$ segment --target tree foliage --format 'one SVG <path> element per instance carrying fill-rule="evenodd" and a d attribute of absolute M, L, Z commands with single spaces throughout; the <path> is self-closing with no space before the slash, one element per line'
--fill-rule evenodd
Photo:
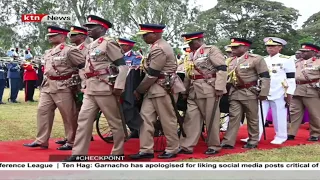
<path fill-rule="evenodd" d="M 204 12 L 198 17 L 198 22 L 201 22 L 196 26 L 200 29 L 206 29 L 207 39 L 211 43 L 217 43 L 223 46 L 227 44 L 221 44 L 221 40 L 225 42 L 227 38 L 236 37 L 244 38 L 253 41 L 254 52 L 260 54 L 264 54 L 263 38 L 270 36 L 285 37 L 289 34 L 296 34 L 296 31 L 293 26 L 297 20 L 299 14 L 297 10 L 284 6 L 282 3 L 264 0 L 218 0 L 218 3 L 215 7 Z"/>

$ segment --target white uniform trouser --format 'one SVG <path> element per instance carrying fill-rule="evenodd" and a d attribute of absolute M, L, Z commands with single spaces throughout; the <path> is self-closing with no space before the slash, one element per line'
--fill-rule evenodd
<path fill-rule="evenodd" d="M 275 131 L 276 134 L 274 138 L 275 140 L 286 141 L 287 139 L 287 108 L 285 107 L 286 103 L 284 99 L 284 95 L 278 99 L 272 100 L 268 100 L 262 101 L 263 116 L 263 122 L 265 125 L 267 115 L 270 108 L 271 106 L 272 114 L 273 124 Z M 260 140 L 263 134 L 263 127 L 261 117 L 260 107 L 259 109 L 259 136 Z"/>

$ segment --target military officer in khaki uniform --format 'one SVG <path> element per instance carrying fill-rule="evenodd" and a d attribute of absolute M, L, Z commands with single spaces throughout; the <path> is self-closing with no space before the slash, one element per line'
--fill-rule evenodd
<path fill-rule="evenodd" d="M 208 148 L 205 154 L 210 155 L 217 154 L 221 148 L 220 145 L 220 117 L 219 98 L 226 92 L 227 72 L 227 67 L 225 63 L 225 58 L 223 54 L 216 46 L 207 45 L 203 42 L 204 32 L 197 32 L 181 35 L 185 38 L 185 43 L 188 43 L 192 52 L 190 55 L 190 60 L 193 67 L 186 76 L 185 82 L 186 90 L 185 94 L 188 95 L 187 111 L 184 123 L 184 127 L 187 137 L 180 137 L 180 149 L 179 153 L 187 154 L 191 154 L 198 141 L 201 134 L 202 127 L 204 119 L 207 128 L 208 136 Z M 213 121 L 212 129 L 208 129 L 211 121 Z M 214 109 L 214 104 L 217 103 L 216 109 Z"/>
<path fill-rule="evenodd" d="M 304 43 L 300 49 L 301 53 L 301 59 L 296 62 L 296 82 L 297 86 L 295 90 L 293 98 L 291 102 L 290 109 L 291 121 L 292 119 L 291 127 L 288 132 L 288 140 L 294 140 L 300 125 L 302 121 L 305 108 L 307 108 L 310 115 L 310 134 L 309 141 L 318 141 L 320 134 L 320 113 L 319 109 L 320 101 L 320 60 L 314 56 L 320 51 L 320 47 L 313 44 L 308 43 Z"/>
<path fill-rule="evenodd" d="M 86 29 L 82 27 L 75 26 L 71 26 L 70 31 L 68 35 L 71 43 L 74 43 L 84 56 L 85 57 L 87 56 L 88 52 L 88 48 L 89 44 L 86 40 L 88 36 L 87 35 L 87 29 Z M 85 82 L 84 73 L 84 69 L 79 69 L 79 74 L 81 78 L 81 85 L 82 89 L 85 89 Z M 66 137 L 64 140 L 60 140 L 56 141 L 56 144 L 65 144 L 67 140 Z M 81 107 L 81 103 L 80 105 L 79 102 L 76 103 L 77 107 L 77 111 L 79 112 Z M 64 133 L 67 134 L 67 132 Z M 66 129 L 65 130 L 66 132 Z M 93 141 L 93 138 L 92 139 Z"/>
<path fill-rule="evenodd" d="M 179 138 L 177 132 L 177 120 L 171 99 L 164 86 L 166 82 L 165 78 L 169 75 L 171 80 L 170 85 L 175 101 L 177 101 L 178 93 L 185 91 L 185 89 L 181 80 L 176 74 L 177 66 L 177 61 L 172 47 L 162 37 L 162 32 L 165 27 L 164 25 L 144 24 L 140 24 L 140 32 L 137 34 L 142 34 L 143 38 L 146 43 L 151 45 L 149 54 L 144 64 L 146 76 L 134 92 L 136 98 L 140 99 L 140 94 L 145 94 L 140 112 L 141 116 L 144 121 L 140 129 L 140 152 L 130 157 L 134 159 L 149 158 L 154 158 L 154 142 L 153 138 L 154 132 L 154 123 L 158 115 L 167 141 L 167 146 L 164 153 L 158 156 L 158 158 L 171 158 L 176 157 L 179 147 Z"/>
<path fill-rule="evenodd" d="M 230 118 L 228 127 L 221 144 L 222 148 L 230 149 L 234 148 L 238 131 L 240 126 L 240 123 L 243 113 L 246 113 L 247 122 L 247 126 L 249 137 L 247 144 L 242 147 L 245 148 L 256 148 L 259 140 L 259 120 L 258 111 L 259 105 L 258 100 L 266 100 L 269 93 L 270 85 L 270 74 L 266 63 L 262 56 L 248 53 L 248 51 L 252 43 L 246 39 L 238 38 L 232 38 L 231 41 L 232 54 L 235 56 L 229 64 L 228 70 L 229 80 L 228 82 L 232 84 L 229 93 L 229 98 L 230 102 L 229 113 Z M 261 81 L 258 84 L 259 76 Z"/>
<path fill-rule="evenodd" d="M 74 147 L 72 152 L 72 156 L 64 161 L 76 161 L 78 155 L 87 155 L 88 153 L 91 135 L 92 135 L 93 123 L 97 114 L 100 109 L 106 118 L 113 134 L 114 144 L 111 155 L 124 155 L 124 134 L 119 107 L 117 106 L 120 96 L 123 91 L 125 86 L 128 69 L 123 58 L 123 53 L 118 43 L 113 39 L 106 36 L 106 31 L 113 26 L 110 22 L 97 16 L 92 15 L 88 16 L 88 21 L 84 26 L 88 28 L 88 35 L 95 40 L 89 45 L 89 53 L 86 58 L 85 75 L 86 79 L 85 84 L 86 86 L 83 103 L 79 114 L 78 123 L 78 127 Z M 117 77 L 113 83 L 115 75 Z"/>
<path fill-rule="evenodd" d="M 220 113 L 221 111 L 220 118 L 220 123 L 221 121 L 220 127 L 220 131 L 221 131 L 225 132 L 227 129 L 229 121 L 229 102 L 228 97 L 229 97 L 227 93 L 221 97 L 220 104 Z M 226 65 L 228 66 L 230 61 L 232 60 L 232 52 L 231 47 L 227 46 L 223 47 L 225 48 L 226 56 L 225 54 L 226 60 Z"/>
<path fill-rule="evenodd" d="M 24 146 L 31 147 L 37 147 L 48 148 L 48 142 L 51 133 L 54 117 L 55 108 L 56 110 L 57 106 L 63 119 L 68 141 L 62 146 L 57 149 L 60 150 L 71 150 L 73 145 L 77 126 L 77 114 L 75 102 L 73 95 L 72 88 L 69 86 L 73 76 L 77 71 L 74 70 L 84 68 L 85 63 L 85 59 L 81 52 L 76 48 L 65 43 L 67 35 L 69 31 L 58 27 L 50 26 L 48 28 L 49 34 L 47 35 L 50 43 L 54 46 L 52 49 L 48 50 L 44 56 L 45 64 L 45 71 L 44 73 L 45 77 L 42 83 L 41 88 L 40 101 L 38 107 L 37 123 L 38 125 L 38 132 L 36 140 L 30 144 L 24 144 Z"/>

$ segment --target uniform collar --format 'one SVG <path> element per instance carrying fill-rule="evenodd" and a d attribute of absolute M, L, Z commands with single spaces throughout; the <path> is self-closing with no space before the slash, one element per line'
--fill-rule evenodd
<path fill-rule="evenodd" d="M 199 52 L 201 54 L 203 54 L 203 52 L 202 52 L 204 48 L 206 45 L 207 44 L 204 44 L 202 45 L 193 53 L 196 54 Z"/>
<path fill-rule="evenodd" d="M 282 54 L 278 53 L 277 54 L 271 57 L 270 55 L 267 57 L 272 58 L 277 58 Z"/>
<path fill-rule="evenodd" d="M 132 54 L 132 50 L 129 51 L 124 54 L 126 56 L 130 56 Z"/>

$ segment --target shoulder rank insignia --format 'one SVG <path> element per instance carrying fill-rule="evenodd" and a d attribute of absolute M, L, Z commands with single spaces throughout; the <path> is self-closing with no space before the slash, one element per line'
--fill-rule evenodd
<path fill-rule="evenodd" d="M 283 58 L 289 59 L 290 57 L 291 56 L 282 55 L 282 54 L 278 57 Z"/>
<path fill-rule="evenodd" d="M 84 44 L 82 44 L 79 48 L 79 50 L 83 50 L 84 46 Z"/>
<path fill-rule="evenodd" d="M 98 43 L 101 44 L 103 42 L 104 38 L 105 37 L 101 37 L 98 39 Z"/>

